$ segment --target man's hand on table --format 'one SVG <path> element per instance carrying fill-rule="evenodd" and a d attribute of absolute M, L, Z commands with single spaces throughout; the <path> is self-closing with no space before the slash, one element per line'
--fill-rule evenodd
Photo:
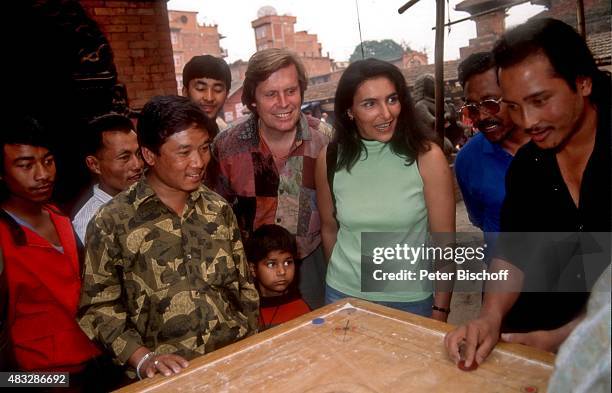
<path fill-rule="evenodd" d="M 460 360 L 464 360 L 465 367 L 470 367 L 475 360 L 479 364 L 483 363 L 498 341 L 501 322 L 501 318 L 496 318 L 492 316 L 483 316 L 457 328 L 446 335 L 444 341 L 447 351 L 451 359 L 457 364 Z"/>
<path fill-rule="evenodd" d="M 178 374 L 184 368 L 188 367 L 189 362 L 181 356 L 173 354 L 155 354 L 147 348 L 141 345 L 128 359 L 129 364 L 136 369 L 137 373 L 141 379 L 148 378 L 152 378 L 156 373 L 160 373 L 166 376 L 170 376 L 174 374 Z"/>
<path fill-rule="evenodd" d="M 179 355 L 169 354 L 162 354 L 160 355 L 155 355 L 146 360 L 144 364 L 141 367 L 141 376 L 151 378 L 158 372 L 166 376 L 170 376 L 178 373 L 189 365 L 188 361 Z"/>

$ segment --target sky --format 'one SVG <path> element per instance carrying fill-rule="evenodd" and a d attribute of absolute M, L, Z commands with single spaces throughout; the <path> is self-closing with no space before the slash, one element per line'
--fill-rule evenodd
<path fill-rule="evenodd" d="M 429 62 L 433 64 L 434 54 L 435 31 L 431 29 L 435 24 L 435 0 L 422 0 L 401 15 L 396 10 L 408 0 L 197 0 L 170 0 L 167 8 L 171 10 L 198 11 L 198 22 L 218 25 L 218 30 L 225 38 L 221 40 L 221 46 L 228 51 L 227 62 L 233 62 L 239 59 L 248 60 L 255 50 L 254 32 L 251 26 L 251 21 L 257 18 L 257 11 L 264 6 L 273 6 L 279 15 L 289 14 L 297 18 L 295 31 L 305 30 L 309 33 L 317 35 L 324 55 L 328 53 L 335 61 L 346 61 L 360 42 L 356 6 L 358 6 L 363 41 L 372 40 L 392 39 L 401 44 L 406 44 L 415 50 L 424 51 L 428 54 Z M 467 21 L 448 27 L 445 34 L 445 60 L 458 59 L 460 47 L 468 46 L 469 39 L 476 37 L 475 22 Z M 545 8 L 528 3 L 511 8 L 506 19 L 506 28 L 523 22 L 529 17 L 538 13 Z M 446 9 L 451 21 L 470 16 L 466 12 L 455 12 L 453 7 L 462 0 L 450 0 L 450 7 Z"/>

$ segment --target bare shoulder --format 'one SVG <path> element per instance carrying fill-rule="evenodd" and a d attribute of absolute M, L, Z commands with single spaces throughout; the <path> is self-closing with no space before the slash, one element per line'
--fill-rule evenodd
<path fill-rule="evenodd" d="M 320 174 L 323 174 L 327 172 L 327 149 L 328 145 L 324 145 L 319 152 L 319 153 L 315 160 L 315 170 L 316 176 L 320 176 Z"/>
<path fill-rule="evenodd" d="M 444 153 L 440 147 L 434 142 L 430 142 L 427 147 L 427 150 L 419 154 L 418 159 L 419 166 L 426 165 L 426 166 L 431 165 L 438 165 L 442 164 L 447 165 L 446 157 L 445 157 Z"/>

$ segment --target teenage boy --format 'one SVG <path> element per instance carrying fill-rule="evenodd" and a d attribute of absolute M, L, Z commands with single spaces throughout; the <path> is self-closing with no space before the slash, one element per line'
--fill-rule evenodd
<path fill-rule="evenodd" d="M 219 130 L 227 129 L 227 125 L 219 114 L 222 113 L 223 106 L 228 95 L 231 84 L 231 72 L 229 67 L 223 59 L 208 55 L 195 56 L 184 66 L 183 73 L 183 86 L 182 90 L 183 96 L 188 97 L 203 110 L 207 117 L 216 121 Z"/>
<path fill-rule="evenodd" d="M 56 178 L 55 160 L 44 131 L 35 119 L 25 117 L 5 124 L 0 140 L 0 247 L 3 255 L 8 293 L 7 326 L 11 343 L 11 357 L 14 362 L 13 368 L 22 371 L 70 372 L 71 386 L 80 385 L 93 389 L 109 380 L 102 372 L 90 372 L 101 352 L 80 329 L 76 321 L 77 309 L 81 285 L 81 274 L 76 241 L 70 219 L 49 203 Z"/>

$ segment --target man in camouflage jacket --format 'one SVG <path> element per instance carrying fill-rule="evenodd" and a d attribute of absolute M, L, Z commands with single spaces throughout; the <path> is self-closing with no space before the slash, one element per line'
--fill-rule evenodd
<path fill-rule="evenodd" d="M 141 378 L 159 373 L 166 375 L 177 373 L 188 364 L 187 360 L 212 351 L 254 333 L 257 325 L 258 296 L 249 273 L 235 216 L 226 201 L 200 183 L 210 158 L 209 144 L 215 125 L 193 104 L 185 97 L 154 97 L 144 108 L 138 124 L 138 135 L 143 157 L 148 166 L 145 177 L 102 207 L 88 226 L 86 237 L 86 251 L 79 323 L 88 336 L 113 353 L 118 363 L 133 367 Z"/>

